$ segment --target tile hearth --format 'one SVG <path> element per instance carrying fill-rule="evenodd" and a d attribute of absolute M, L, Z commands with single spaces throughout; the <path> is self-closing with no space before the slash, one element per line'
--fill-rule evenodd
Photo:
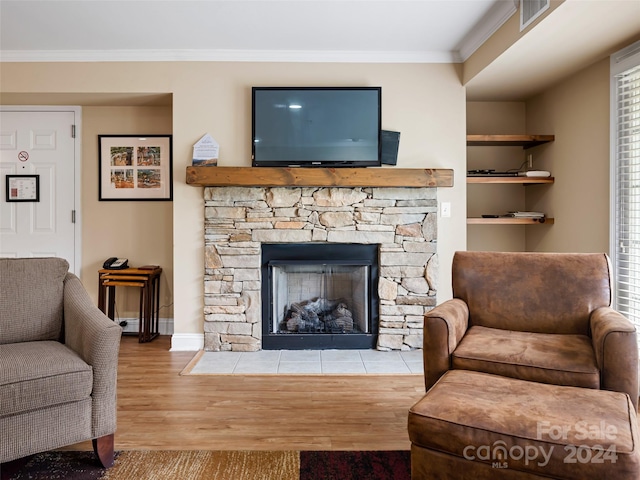
<path fill-rule="evenodd" d="M 195 366 L 191 369 L 190 374 L 345 374 L 423 374 L 422 350 L 406 351 L 348 350 L 263 350 L 255 352 L 204 352 Z"/>

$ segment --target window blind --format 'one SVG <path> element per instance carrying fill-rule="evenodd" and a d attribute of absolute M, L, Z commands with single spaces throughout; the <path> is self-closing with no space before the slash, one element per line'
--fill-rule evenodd
<path fill-rule="evenodd" d="M 612 113 L 614 140 L 612 147 L 614 159 L 613 178 L 614 182 L 614 205 L 613 214 L 615 235 L 612 255 L 614 264 L 615 286 L 615 304 L 617 309 L 626 316 L 640 329 L 640 54 L 635 54 L 632 59 L 635 66 L 629 68 L 629 62 L 625 61 L 625 70 L 613 75 L 614 90 L 613 94 L 614 106 Z"/>

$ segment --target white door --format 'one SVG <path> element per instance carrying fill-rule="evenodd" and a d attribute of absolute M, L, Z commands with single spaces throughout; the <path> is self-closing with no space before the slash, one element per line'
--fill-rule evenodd
<path fill-rule="evenodd" d="M 33 257 L 56 256 L 68 259 L 71 271 L 75 272 L 76 247 L 75 214 L 76 143 L 73 134 L 76 112 L 72 111 L 10 111 L 6 106 L 0 113 L 0 257 Z M 34 174 L 38 180 L 38 201 L 33 201 Z M 7 189 L 9 182 L 13 188 Z M 11 177 L 15 175 L 28 177 Z"/>

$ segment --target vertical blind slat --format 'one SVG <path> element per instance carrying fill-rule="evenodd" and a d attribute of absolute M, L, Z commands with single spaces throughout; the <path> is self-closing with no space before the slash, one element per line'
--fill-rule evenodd
<path fill-rule="evenodd" d="M 617 86 L 616 143 L 615 149 L 616 193 L 616 217 L 615 221 L 616 241 L 616 308 L 626 316 L 640 329 L 640 65 L 616 77 Z"/>

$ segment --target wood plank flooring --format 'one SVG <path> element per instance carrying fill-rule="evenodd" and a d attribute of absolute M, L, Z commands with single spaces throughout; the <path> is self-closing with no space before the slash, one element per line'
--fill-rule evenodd
<path fill-rule="evenodd" d="M 150 449 L 179 450 L 406 450 L 410 448 L 407 430 L 408 409 L 424 395 L 423 375 L 405 375 L 291 376 L 261 375 L 179 376 L 196 352 L 170 352 L 170 336 L 162 336 L 149 343 L 139 344 L 136 337 L 122 337 L 118 375 L 118 428 L 115 436 L 116 450 Z M 65 448 L 72 450 L 91 450 L 90 441 Z"/>

